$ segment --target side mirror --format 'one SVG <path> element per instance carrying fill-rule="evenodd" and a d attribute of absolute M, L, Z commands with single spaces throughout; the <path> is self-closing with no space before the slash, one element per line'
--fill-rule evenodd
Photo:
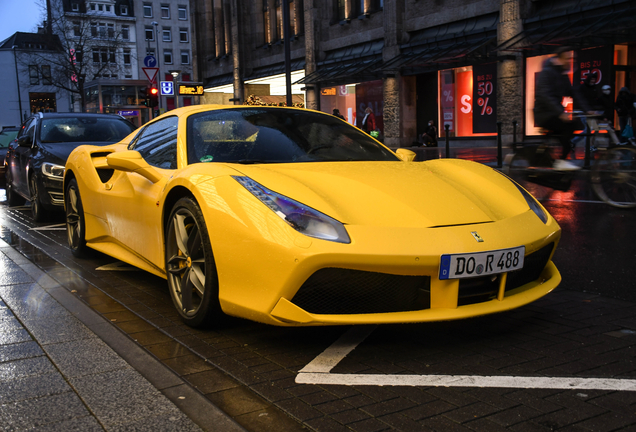
<path fill-rule="evenodd" d="M 31 146 L 33 142 L 32 137 L 28 135 L 24 135 L 17 139 L 17 142 L 20 147 L 31 147 Z"/>
<path fill-rule="evenodd" d="M 139 152 L 132 150 L 126 150 L 128 151 L 115 152 L 107 155 L 106 159 L 108 166 L 114 169 L 126 172 L 134 172 L 139 174 L 146 178 L 153 183 L 157 183 L 162 178 L 161 174 L 144 160 Z"/>
<path fill-rule="evenodd" d="M 405 162 L 409 162 L 413 161 L 416 156 L 416 153 L 410 150 L 402 148 L 400 148 L 396 150 L 396 154 L 401 160 Z"/>

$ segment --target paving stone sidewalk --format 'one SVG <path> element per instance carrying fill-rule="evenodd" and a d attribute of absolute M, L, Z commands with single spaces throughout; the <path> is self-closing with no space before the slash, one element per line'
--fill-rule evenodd
<path fill-rule="evenodd" d="M 200 427 L 182 410 L 184 406 L 199 412 L 198 422 L 207 430 L 240 431 L 244 430 L 222 412 L 197 399 L 196 393 L 176 377 L 165 371 L 161 383 L 151 383 L 108 345 L 90 327 L 102 333 L 117 330 L 68 294 L 67 290 L 59 285 L 16 251 L 0 239 L 0 430 L 95 431 L 202 431 Z M 184 403 L 181 409 L 167 397 L 166 392 Z M 117 340 L 117 335 L 110 334 L 110 341 Z"/>

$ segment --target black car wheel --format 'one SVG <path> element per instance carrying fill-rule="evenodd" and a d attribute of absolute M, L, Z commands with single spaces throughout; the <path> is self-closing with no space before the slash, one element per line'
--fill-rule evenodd
<path fill-rule="evenodd" d="M 190 198 L 182 198 L 174 206 L 165 229 L 166 236 L 165 255 L 165 263 L 169 288 L 172 299 L 183 321 L 191 327 L 201 327 L 209 325 L 218 320 L 223 316 L 219 303 L 218 294 L 218 279 L 208 232 L 201 210 L 195 201 Z"/>
<path fill-rule="evenodd" d="M 40 200 L 39 195 L 39 189 L 37 183 L 36 175 L 32 175 L 29 180 L 30 198 L 33 220 L 36 222 L 43 222 L 47 220 L 47 216 L 46 211 L 43 206 Z"/>
<path fill-rule="evenodd" d="M 9 170 L 7 170 L 5 174 L 6 184 L 5 189 L 7 202 L 9 206 L 19 206 L 25 204 L 25 199 L 14 191 L 14 188 Z"/>
<path fill-rule="evenodd" d="M 66 215 L 67 236 L 69 247 L 74 257 L 83 258 L 90 256 L 92 251 L 86 244 L 85 235 L 85 227 L 84 212 L 76 179 L 71 179 L 67 185 L 65 193 Z"/>

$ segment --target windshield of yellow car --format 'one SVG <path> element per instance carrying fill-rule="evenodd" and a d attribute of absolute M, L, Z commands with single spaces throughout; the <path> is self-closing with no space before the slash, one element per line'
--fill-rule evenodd
<path fill-rule="evenodd" d="M 324 161 L 399 161 L 396 155 L 359 129 L 333 116 L 304 110 L 277 108 L 242 108 L 215 110 L 194 114 L 188 118 L 187 133 L 188 163 L 211 162 L 262 163 L 317 162 Z"/>

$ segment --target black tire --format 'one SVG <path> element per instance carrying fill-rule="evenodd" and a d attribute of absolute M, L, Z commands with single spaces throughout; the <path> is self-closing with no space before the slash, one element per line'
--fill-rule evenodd
<path fill-rule="evenodd" d="M 85 232 L 85 225 L 84 212 L 78 186 L 76 179 L 71 179 L 68 183 L 65 193 L 67 238 L 69 247 L 73 255 L 78 258 L 89 258 L 92 254 L 92 250 L 86 245 Z"/>
<path fill-rule="evenodd" d="M 13 187 L 11 176 L 8 170 L 9 169 L 7 166 L 7 171 L 5 172 L 5 176 L 6 182 L 5 189 L 7 202 L 9 206 L 20 206 L 25 204 L 25 199 L 14 191 L 14 185 Z"/>
<path fill-rule="evenodd" d="M 29 187 L 31 208 L 33 220 L 36 222 L 44 222 L 48 220 L 48 215 L 46 210 L 43 206 L 39 198 L 39 190 L 36 176 L 32 175 L 29 179 Z"/>
<path fill-rule="evenodd" d="M 165 228 L 165 265 L 169 289 L 174 304 L 184 323 L 192 327 L 205 327 L 218 322 L 224 317 L 219 303 L 218 282 L 217 273 L 208 231 L 201 211 L 197 203 L 192 198 L 181 198 L 174 206 Z"/>
<path fill-rule="evenodd" d="M 632 208 L 636 207 L 636 148 L 626 145 L 612 148 L 608 150 L 594 163 L 591 176 L 593 188 L 598 197 L 609 205 L 620 208 Z"/>

